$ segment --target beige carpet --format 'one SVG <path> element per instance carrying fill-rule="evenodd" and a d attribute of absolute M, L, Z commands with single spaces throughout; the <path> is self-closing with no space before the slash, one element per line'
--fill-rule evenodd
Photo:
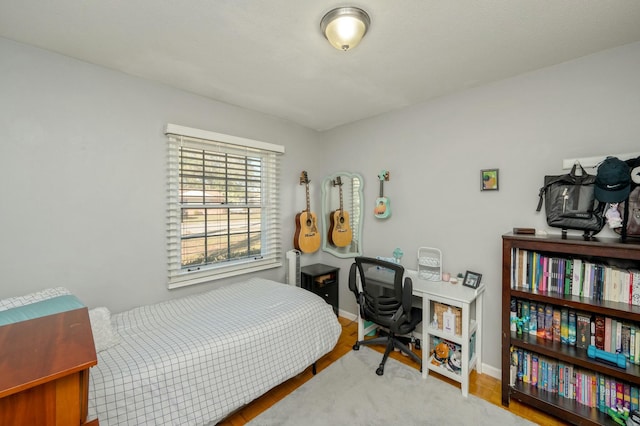
<path fill-rule="evenodd" d="M 433 377 L 423 380 L 419 371 L 392 359 L 388 360 L 383 377 L 376 375 L 375 370 L 383 355 L 363 346 L 359 351 L 351 351 L 275 405 L 247 424 L 251 426 L 282 425 L 426 425 L 476 425 L 480 426 L 511 425 L 532 425 L 533 423 L 514 415 L 501 407 L 494 405 L 474 396 L 463 397 L 459 388 Z"/>

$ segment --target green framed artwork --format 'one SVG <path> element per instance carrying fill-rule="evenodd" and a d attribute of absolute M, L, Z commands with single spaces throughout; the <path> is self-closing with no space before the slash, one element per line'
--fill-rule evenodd
<path fill-rule="evenodd" d="M 481 171 L 481 191 L 498 190 L 499 188 L 499 169 L 485 169 Z"/>

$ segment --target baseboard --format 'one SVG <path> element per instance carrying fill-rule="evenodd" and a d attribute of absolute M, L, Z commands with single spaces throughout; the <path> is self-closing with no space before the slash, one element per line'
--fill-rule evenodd
<path fill-rule="evenodd" d="M 353 320 L 357 320 L 357 315 L 355 315 L 349 312 L 339 309 L 339 316 L 347 319 L 353 321 Z"/>
<path fill-rule="evenodd" d="M 482 366 L 482 374 L 485 374 L 490 376 L 496 379 L 501 380 L 501 370 L 483 363 Z"/>

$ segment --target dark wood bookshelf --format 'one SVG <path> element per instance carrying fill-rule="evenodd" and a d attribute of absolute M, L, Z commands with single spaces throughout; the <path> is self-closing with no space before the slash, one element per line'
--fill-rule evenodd
<path fill-rule="evenodd" d="M 511 288 L 512 274 L 512 253 L 515 248 L 538 252 L 545 255 L 571 259 L 579 258 L 585 260 L 604 263 L 614 266 L 640 269 L 640 245 L 627 242 L 621 242 L 620 238 L 597 238 L 585 239 L 580 236 L 540 235 L 515 235 L 510 233 L 503 235 L 502 272 L 503 293 L 502 300 L 502 404 L 508 406 L 511 398 L 517 400 L 574 424 L 585 425 L 616 424 L 609 416 L 595 408 L 591 408 L 581 404 L 572 399 L 562 397 L 532 385 L 516 381 L 515 385 L 510 386 L 510 373 L 511 347 L 520 348 L 576 367 L 605 375 L 640 387 L 640 366 L 627 362 L 626 368 L 621 368 L 615 365 L 588 357 L 586 349 L 559 342 L 550 341 L 528 333 L 519 334 L 511 330 L 510 307 L 512 298 L 546 304 L 561 308 L 619 319 L 632 323 L 640 324 L 640 307 L 631 304 L 522 288 Z"/>

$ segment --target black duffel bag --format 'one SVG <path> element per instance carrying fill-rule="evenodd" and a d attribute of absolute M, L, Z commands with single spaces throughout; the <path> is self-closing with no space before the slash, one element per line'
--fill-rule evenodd
<path fill-rule="evenodd" d="M 604 215 L 604 204 L 596 200 L 594 192 L 596 176 L 587 174 L 580 164 L 575 164 L 568 174 L 544 177 L 544 185 L 539 192 L 539 202 L 536 211 L 540 211 L 544 199 L 547 224 L 552 227 L 561 228 L 563 236 L 566 236 L 567 230 L 583 230 L 585 238 L 589 238 L 601 231 L 605 224 Z M 577 173 L 578 166 L 582 173 Z"/>

